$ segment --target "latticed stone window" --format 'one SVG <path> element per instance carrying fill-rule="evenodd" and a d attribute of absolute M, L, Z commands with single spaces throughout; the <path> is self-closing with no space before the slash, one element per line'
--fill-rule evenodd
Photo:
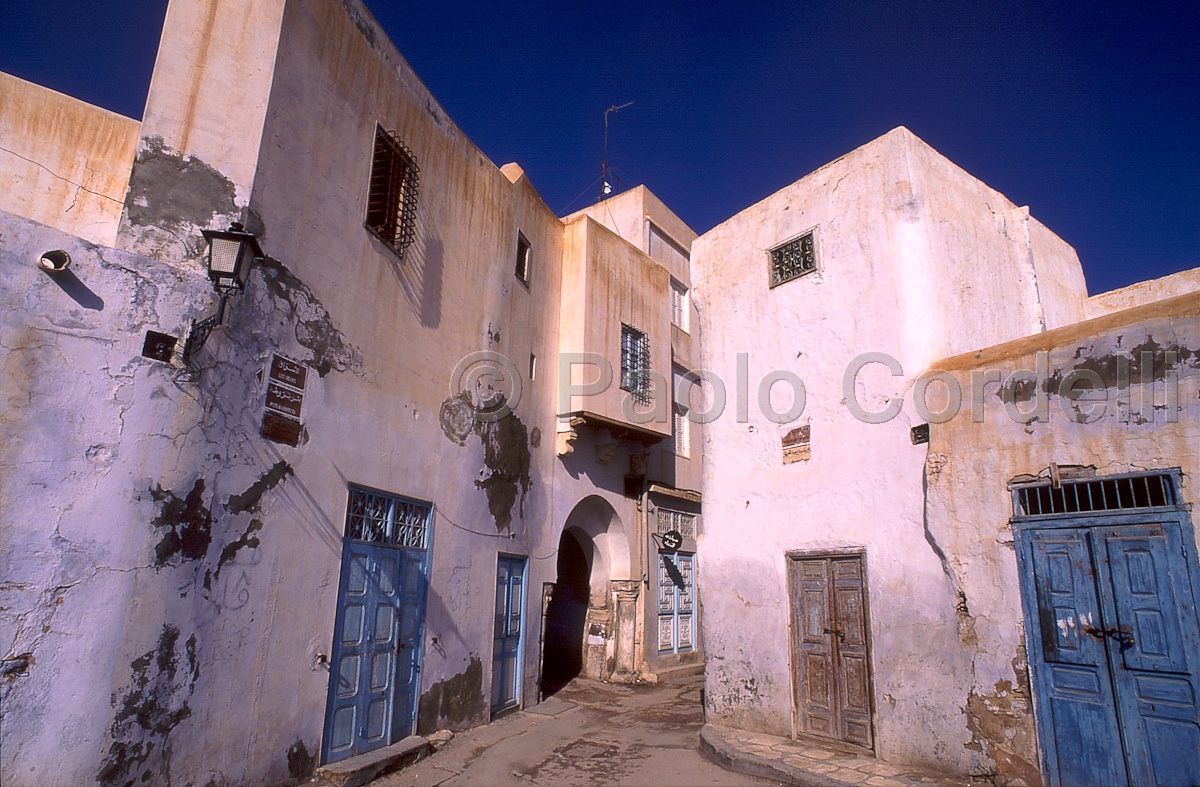
<path fill-rule="evenodd" d="M 642 405 L 649 404 L 651 399 L 650 355 L 648 336 L 644 332 L 623 323 L 621 329 L 621 377 L 620 388 L 631 393 L 635 402 Z"/>
<path fill-rule="evenodd" d="M 431 508 L 430 504 L 377 492 L 351 487 L 346 522 L 346 538 L 395 546 L 426 549 Z"/>
<path fill-rule="evenodd" d="M 368 197 L 366 226 L 401 256 L 413 240 L 419 180 L 419 169 L 411 152 L 396 137 L 381 126 L 377 125 Z"/>
<path fill-rule="evenodd" d="M 770 263 L 770 286 L 774 287 L 817 270 L 814 231 L 810 231 L 769 251 Z"/>
<path fill-rule="evenodd" d="M 658 531 L 660 535 L 674 530 L 678 532 L 685 538 L 695 539 L 695 518 L 694 514 L 659 507 L 657 511 L 658 525 Z"/>

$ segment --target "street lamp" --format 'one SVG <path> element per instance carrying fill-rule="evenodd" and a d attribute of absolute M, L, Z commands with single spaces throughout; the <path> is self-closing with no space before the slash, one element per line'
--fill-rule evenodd
<path fill-rule="evenodd" d="M 203 346 L 212 330 L 222 323 L 227 297 L 235 290 L 243 290 L 252 261 L 263 256 L 256 237 L 245 230 L 244 224 L 234 221 L 226 231 L 202 229 L 202 234 L 208 242 L 209 248 L 206 262 L 209 276 L 220 297 L 217 312 L 213 315 L 199 322 L 192 321 L 187 332 L 182 355 L 183 365 L 187 365 L 191 359 Z"/>

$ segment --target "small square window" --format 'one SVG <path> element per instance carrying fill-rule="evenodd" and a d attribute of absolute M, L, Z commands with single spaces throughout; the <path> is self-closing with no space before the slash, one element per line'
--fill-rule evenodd
<path fill-rule="evenodd" d="M 401 256 L 413 240 L 419 179 L 419 169 L 411 152 L 391 133 L 377 125 L 367 204 L 366 227 Z"/>
<path fill-rule="evenodd" d="M 689 310 L 688 297 L 688 289 L 672 278 L 670 285 L 671 293 L 671 323 L 686 333 L 688 332 L 688 314 Z"/>
<path fill-rule="evenodd" d="M 815 239 L 814 230 L 804 234 L 769 251 L 770 271 L 770 287 L 774 287 L 817 270 Z"/>
<path fill-rule="evenodd" d="M 531 244 L 528 240 L 522 233 L 518 232 L 518 236 L 515 273 L 518 279 L 523 283 L 528 284 L 529 262 L 529 256 L 531 248 Z"/>
<path fill-rule="evenodd" d="M 642 405 L 649 404 L 651 387 L 649 342 L 646 333 L 628 325 L 621 324 L 621 379 L 620 388 L 632 393 L 635 402 Z"/>

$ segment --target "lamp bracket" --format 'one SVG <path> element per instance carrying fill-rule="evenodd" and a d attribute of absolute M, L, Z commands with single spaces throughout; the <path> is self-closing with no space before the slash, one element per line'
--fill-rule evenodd
<path fill-rule="evenodd" d="M 217 312 L 213 315 L 198 322 L 193 320 L 190 324 L 186 335 L 182 357 L 182 362 L 186 366 L 192 358 L 204 345 L 213 329 L 220 325 L 223 319 L 228 294 L 228 290 L 221 292 Z"/>

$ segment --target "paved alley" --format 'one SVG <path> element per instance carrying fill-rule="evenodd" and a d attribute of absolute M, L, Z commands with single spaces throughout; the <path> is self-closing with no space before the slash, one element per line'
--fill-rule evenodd
<path fill-rule="evenodd" d="M 699 731 L 703 723 L 699 693 L 704 679 L 699 675 L 666 685 L 616 685 L 579 678 L 538 706 L 455 736 L 436 754 L 404 770 L 376 780 L 372 787 L 461 787 L 484 785 L 634 785 L 706 787 L 778 784 L 770 781 L 726 770 L 706 759 L 699 750 Z"/>

